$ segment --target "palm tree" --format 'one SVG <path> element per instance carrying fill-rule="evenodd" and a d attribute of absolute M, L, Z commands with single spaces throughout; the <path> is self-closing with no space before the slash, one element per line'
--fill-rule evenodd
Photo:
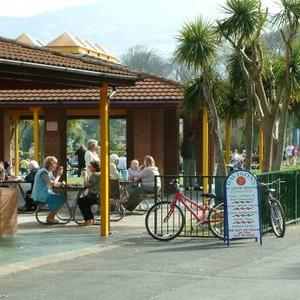
<path fill-rule="evenodd" d="M 275 80 L 273 76 L 271 86 L 273 91 L 270 99 L 266 94 L 263 79 L 264 56 L 261 48 L 260 41 L 263 27 L 267 20 L 267 13 L 261 10 L 261 0 L 228 0 L 223 8 L 226 17 L 222 20 L 218 22 L 218 32 L 227 39 L 235 51 L 238 57 L 240 66 L 245 82 L 245 86 L 247 93 L 247 106 L 248 110 L 247 115 L 250 126 L 250 121 L 253 111 L 252 107 L 254 101 L 260 119 L 264 127 L 264 152 L 263 171 L 270 171 L 272 163 L 271 159 L 273 151 L 273 132 L 280 101 L 280 97 L 276 97 L 274 81 Z M 244 51 L 248 45 L 251 50 L 250 56 Z"/>
<path fill-rule="evenodd" d="M 220 135 L 219 124 L 219 120 L 215 96 L 215 89 L 213 77 L 215 73 L 212 64 L 217 53 L 218 40 L 214 28 L 209 22 L 205 22 L 202 18 L 199 18 L 194 21 L 186 23 L 180 32 L 177 38 L 178 44 L 175 52 L 175 56 L 178 62 L 184 64 L 189 68 L 195 70 L 199 74 L 198 88 L 195 94 L 199 96 L 199 100 L 193 97 L 193 103 L 198 103 L 193 109 L 199 113 L 199 104 L 204 100 L 209 110 L 211 120 L 213 137 L 215 142 L 217 161 L 220 175 L 226 176 L 226 167 Z"/>
<path fill-rule="evenodd" d="M 235 126 L 238 119 L 243 119 L 245 115 L 246 111 L 246 103 L 244 103 L 246 100 L 243 90 L 239 88 L 230 82 L 226 82 L 222 98 L 218 106 L 219 116 L 225 120 L 225 157 L 227 165 L 230 161 L 231 127 L 232 123 Z"/>
<path fill-rule="evenodd" d="M 229 57 L 227 63 L 228 79 L 231 85 L 232 93 L 234 95 L 239 94 L 239 97 L 244 98 L 247 100 L 242 107 L 243 107 L 243 117 L 245 118 L 244 123 L 244 145 L 247 155 L 246 154 L 245 167 L 246 169 L 250 170 L 252 161 L 253 143 L 253 116 L 254 106 L 251 86 L 249 82 L 245 80 L 242 71 L 240 67 L 240 61 L 236 51 L 233 51 Z M 244 51 L 247 55 L 251 55 L 251 49 L 247 46 Z M 250 72 L 249 67 L 250 66 L 246 66 L 248 72 Z"/>
<path fill-rule="evenodd" d="M 291 65 L 292 45 L 299 27 L 300 13 L 300 0 L 281 0 L 282 10 L 277 14 L 273 20 L 274 26 L 279 26 L 285 47 L 285 76 L 284 89 L 277 86 L 276 78 L 272 69 L 273 63 L 268 62 L 270 56 L 263 53 L 261 42 L 262 30 L 267 21 L 268 12 L 261 9 L 261 0 L 228 0 L 223 8 L 226 17 L 222 20 L 218 22 L 218 32 L 227 39 L 238 55 L 240 67 L 246 83 L 247 94 L 251 96 L 253 100 L 248 102 L 249 106 L 254 100 L 258 115 L 263 126 L 264 152 L 263 171 L 268 171 L 279 168 L 280 164 L 274 163 L 275 159 L 281 162 L 284 138 L 281 136 L 276 137 L 277 133 L 276 125 L 280 120 L 280 129 L 279 134 L 284 136 L 285 132 L 287 115 L 287 109 L 291 96 Z M 246 46 L 251 46 L 251 55 L 247 55 L 244 50 Z M 266 81 L 264 75 L 267 67 L 269 84 L 266 87 Z M 279 109 L 282 103 L 282 110 Z"/>

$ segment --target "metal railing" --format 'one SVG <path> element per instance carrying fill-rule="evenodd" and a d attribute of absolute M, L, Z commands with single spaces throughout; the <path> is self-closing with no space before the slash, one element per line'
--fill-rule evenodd
<path fill-rule="evenodd" d="M 181 192 L 186 196 L 199 204 L 203 204 L 203 198 L 201 197 L 203 184 L 203 182 L 207 181 L 207 192 L 214 192 L 216 195 L 216 199 L 210 204 L 216 204 L 224 202 L 224 196 L 223 185 L 226 177 L 218 176 L 204 176 L 162 175 L 155 178 L 155 203 L 162 200 L 169 201 L 173 200 L 175 191 L 170 182 L 175 179 L 179 181 L 182 185 Z M 282 204 L 285 214 L 287 223 L 290 223 L 300 221 L 300 170 L 294 170 L 290 171 L 287 171 L 264 173 L 257 175 L 259 182 L 266 183 L 273 181 L 280 178 L 286 182 L 280 185 L 276 183 L 272 188 L 276 189 L 274 195 Z M 196 221 L 189 211 L 184 207 L 182 207 L 186 221 L 185 227 L 181 235 L 187 237 L 211 237 L 213 236 L 205 224 L 200 227 L 193 228 Z M 269 210 L 266 191 L 266 187 L 261 187 L 260 191 L 262 212 L 262 226 L 265 233 L 270 230 Z M 187 189 L 184 186 L 189 184 L 189 180 L 192 180 L 196 188 L 192 187 Z M 161 189 L 157 188 L 159 179 L 161 182 Z M 193 208 L 197 213 L 201 213 L 194 207 Z"/>

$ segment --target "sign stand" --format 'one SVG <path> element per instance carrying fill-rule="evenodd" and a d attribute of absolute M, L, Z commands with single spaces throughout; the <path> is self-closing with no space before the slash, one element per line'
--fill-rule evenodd
<path fill-rule="evenodd" d="M 254 238 L 256 242 L 259 240 L 262 246 L 261 208 L 259 182 L 254 174 L 246 170 L 236 170 L 228 174 L 224 184 L 225 204 L 225 241 L 229 247 L 230 241 L 234 239 L 250 239 Z"/>

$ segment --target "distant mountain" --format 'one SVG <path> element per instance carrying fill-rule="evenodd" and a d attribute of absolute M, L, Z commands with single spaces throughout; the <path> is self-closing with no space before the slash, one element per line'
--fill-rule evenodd
<path fill-rule="evenodd" d="M 62 33 L 67 31 L 73 35 L 88 39 L 95 43 L 99 43 L 109 50 L 112 54 L 119 55 L 132 46 L 138 44 L 146 45 L 158 49 L 165 54 L 170 54 L 173 50 L 175 46 L 175 36 L 185 20 L 194 18 L 201 13 L 205 15 L 211 14 L 212 10 L 215 10 L 215 3 L 219 0 L 202 1 L 204 0 L 147 0 L 101 0 L 94 4 L 73 7 L 66 9 L 53 11 L 35 16 L 26 18 L 0 17 L 0 35 L 11 38 L 15 38 L 24 32 L 41 41 L 46 44 Z"/>

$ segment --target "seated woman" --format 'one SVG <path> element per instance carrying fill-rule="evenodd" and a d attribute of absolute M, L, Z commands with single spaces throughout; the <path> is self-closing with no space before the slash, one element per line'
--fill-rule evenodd
<path fill-rule="evenodd" d="M 36 209 L 36 205 L 31 197 L 32 192 L 34 184 L 34 180 L 36 175 L 39 170 L 39 163 L 33 160 L 29 162 L 28 171 L 28 175 L 23 179 L 29 183 L 31 183 L 31 188 L 26 193 L 25 201 L 25 205 L 23 209 L 25 211 L 33 211 Z"/>
<path fill-rule="evenodd" d="M 121 180 L 122 178 L 122 177 L 117 168 L 117 166 L 119 162 L 119 158 L 117 154 L 111 154 L 110 157 L 110 179 L 116 179 Z"/>
<path fill-rule="evenodd" d="M 57 169 L 57 159 L 53 156 L 48 156 L 44 161 L 44 167 L 39 170 L 36 174 L 32 193 L 32 197 L 34 201 L 40 202 L 48 204 L 50 211 L 47 217 L 46 222 L 49 224 L 55 224 L 60 222 L 54 218 L 64 202 L 63 196 L 58 194 L 53 193 L 51 190 L 52 187 L 58 184 L 60 178 L 63 173 L 63 167 L 59 167 L 57 173 L 56 177 L 51 173 Z"/>
<path fill-rule="evenodd" d="M 155 184 L 154 181 L 154 176 L 159 175 L 158 169 L 155 165 L 155 162 L 152 156 L 146 156 L 144 159 L 144 163 L 143 170 L 135 175 L 134 177 L 134 181 L 136 182 L 140 182 L 142 184 L 138 187 L 133 187 L 131 191 L 129 191 L 129 195 L 128 200 L 124 205 L 125 208 L 130 211 L 133 211 L 143 200 L 140 196 L 143 194 L 150 193 L 154 193 Z M 161 185 L 160 177 L 159 179 L 158 177 L 157 184 L 157 188 L 160 189 Z"/>
<path fill-rule="evenodd" d="M 139 165 L 139 161 L 135 159 L 136 160 L 132 160 L 130 166 L 129 170 L 128 168 L 128 173 L 129 177 L 133 180 L 135 175 L 140 172 Z"/>
<path fill-rule="evenodd" d="M 84 218 L 86 227 L 87 226 L 92 226 L 94 223 L 94 217 L 91 209 L 92 205 L 98 204 L 99 202 L 99 185 L 100 177 L 99 173 L 100 171 L 99 162 L 91 162 L 89 166 L 89 170 L 90 174 L 88 178 L 87 179 L 87 174 L 84 172 L 83 174 L 85 178 L 84 184 L 84 188 L 89 188 L 88 193 L 86 196 L 82 197 L 78 200 L 78 205 Z"/>

